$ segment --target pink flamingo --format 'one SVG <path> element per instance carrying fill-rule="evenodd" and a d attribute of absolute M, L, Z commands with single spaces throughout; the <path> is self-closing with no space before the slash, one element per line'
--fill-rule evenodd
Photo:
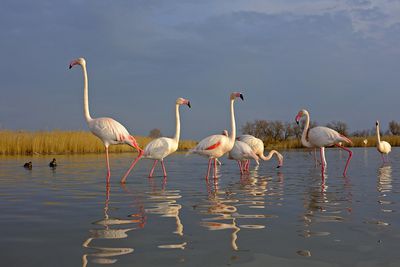
<path fill-rule="evenodd" d="M 216 178 L 216 160 L 232 149 L 234 145 L 236 136 L 236 128 L 234 112 L 234 102 L 237 97 L 239 97 L 244 101 L 243 94 L 235 92 L 230 95 L 230 102 L 231 124 L 231 133 L 229 137 L 223 134 L 209 136 L 200 141 L 198 145 L 187 153 L 193 153 L 201 155 L 209 158 L 208 165 L 208 169 L 206 179 L 208 179 L 212 161 L 213 161 L 214 165 L 214 178 Z"/>
<path fill-rule="evenodd" d="M 110 170 L 108 150 L 109 145 L 120 144 L 127 144 L 132 147 L 137 149 L 139 153 L 137 157 L 133 162 L 121 180 L 121 183 L 125 183 L 126 179 L 130 172 L 136 164 L 143 154 L 143 150 L 139 146 L 133 136 L 131 136 L 124 126 L 115 120 L 111 118 L 92 118 L 89 113 L 88 92 L 88 79 L 86 67 L 86 62 L 84 58 L 79 58 L 72 61 L 69 66 L 70 70 L 74 65 L 79 65 L 82 67 L 84 79 L 84 115 L 88 126 L 91 132 L 96 136 L 104 143 L 106 155 L 107 173 L 107 179 L 106 177 L 107 184 L 109 184 L 111 175 Z"/>
<path fill-rule="evenodd" d="M 320 148 L 321 168 L 322 176 L 324 176 L 325 168 L 327 164 L 325 157 L 325 146 L 336 146 L 348 152 L 349 156 L 344 169 L 343 176 L 346 176 L 347 169 L 353 152 L 349 149 L 339 144 L 341 141 L 352 145 L 352 141 L 346 137 L 340 134 L 336 131 L 327 127 L 319 126 L 309 129 L 309 123 L 310 119 L 308 111 L 302 108 L 298 113 L 295 119 L 298 125 L 300 120 L 304 115 L 306 118 L 306 122 L 303 131 L 301 139 L 302 144 L 310 148 Z"/>
<path fill-rule="evenodd" d="M 190 106 L 190 101 L 186 99 L 182 98 L 177 98 L 175 107 L 176 119 L 176 129 L 174 138 L 161 137 L 153 140 L 145 147 L 143 156 L 150 159 L 154 159 L 154 163 L 152 167 L 150 172 L 149 177 L 152 177 L 156 165 L 159 160 L 161 161 L 164 177 L 168 176 L 167 175 L 165 168 L 163 159 L 169 155 L 175 152 L 178 148 L 179 141 L 180 137 L 180 121 L 179 106 L 183 104 Z"/>
<path fill-rule="evenodd" d="M 240 136 L 236 139 L 245 143 L 250 146 L 250 147 L 258 157 L 260 157 L 262 160 L 267 161 L 271 159 L 273 155 L 277 155 L 276 156 L 278 160 L 278 164 L 277 168 L 280 168 L 283 164 L 283 157 L 279 152 L 275 150 L 271 150 L 266 157 L 264 154 L 264 144 L 262 140 L 251 135 L 246 134 L 241 136 Z M 249 167 L 249 160 L 246 164 L 246 169 L 250 168 Z M 256 161 L 258 166 L 258 161 Z"/>
<path fill-rule="evenodd" d="M 247 160 L 253 159 L 259 164 L 258 162 L 259 158 L 249 145 L 245 142 L 236 140 L 232 149 L 229 153 L 228 158 L 234 160 L 238 162 L 239 169 L 241 174 L 245 174 L 243 173 L 249 170 L 245 168 Z"/>

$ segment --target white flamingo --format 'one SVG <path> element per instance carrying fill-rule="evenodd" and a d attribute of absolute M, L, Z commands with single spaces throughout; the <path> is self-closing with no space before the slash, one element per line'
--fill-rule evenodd
<path fill-rule="evenodd" d="M 234 160 L 238 162 L 239 169 L 241 174 L 248 170 L 246 169 L 245 168 L 247 160 L 253 159 L 257 162 L 257 166 L 259 164 L 258 162 L 259 158 L 256 154 L 248 144 L 242 141 L 236 140 L 232 149 L 229 153 L 228 158 Z"/>
<path fill-rule="evenodd" d="M 91 132 L 96 136 L 104 143 L 106 155 L 107 173 L 107 177 L 106 179 L 107 185 L 110 181 L 110 168 L 109 161 L 108 148 L 110 145 L 121 144 L 127 144 L 134 148 L 138 150 L 139 153 L 137 157 L 133 162 L 121 180 L 121 183 L 125 183 L 126 179 L 130 172 L 142 156 L 143 152 L 132 135 L 131 136 L 125 127 L 114 119 L 105 117 L 101 118 L 92 118 L 89 111 L 88 94 L 88 79 L 86 67 L 86 62 L 84 58 L 79 58 L 72 61 L 69 66 L 70 70 L 74 65 L 79 65 L 82 67 L 84 79 L 84 115 L 88 126 Z"/>
<path fill-rule="evenodd" d="M 193 153 L 201 155 L 209 158 L 208 165 L 208 169 L 206 179 L 208 179 L 209 174 L 212 160 L 214 164 L 214 176 L 216 179 L 216 160 L 223 155 L 228 152 L 233 148 L 236 136 L 236 128 L 234 112 L 234 102 L 237 97 L 240 97 L 243 101 L 243 94 L 235 92 L 230 95 L 230 104 L 231 126 L 231 133 L 228 137 L 223 134 L 209 136 L 200 141 L 198 145 L 187 153 Z"/>
<path fill-rule="evenodd" d="M 153 165 L 149 174 L 149 177 L 152 177 L 156 164 L 160 159 L 163 171 L 164 177 L 168 176 L 167 175 L 164 164 L 164 158 L 173 153 L 178 149 L 179 142 L 180 136 L 180 121 L 179 106 L 183 104 L 190 106 L 190 101 L 186 99 L 182 98 L 177 98 L 175 106 L 176 122 L 176 126 L 175 135 L 173 138 L 161 137 L 153 140 L 145 147 L 143 156 L 146 158 L 153 159 L 154 161 Z"/>
<path fill-rule="evenodd" d="M 352 145 L 352 141 L 346 137 L 340 134 L 336 131 L 327 127 L 319 126 L 309 129 L 309 123 L 310 119 L 308 111 L 302 108 L 298 113 L 295 119 L 298 125 L 300 120 L 304 115 L 306 118 L 306 122 L 303 131 L 301 139 L 303 145 L 307 147 L 316 148 L 320 148 L 321 168 L 322 176 L 324 176 L 325 169 L 326 165 L 325 152 L 325 147 L 330 146 L 336 146 L 348 152 L 349 154 L 344 170 L 343 175 L 346 176 L 348 165 L 352 156 L 352 151 L 349 149 L 340 145 L 339 146 L 339 142 L 344 142 Z"/>
<path fill-rule="evenodd" d="M 278 165 L 277 168 L 280 168 L 283 164 L 283 157 L 279 152 L 275 150 L 271 150 L 266 157 L 264 154 L 264 144 L 262 140 L 251 135 L 246 134 L 238 137 L 237 140 L 239 140 L 245 143 L 250 146 L 250 147 L 255 153 L 258 157 L 265 161 L 267 161 L 271 159 L 273 155 L 276 155 L 278 161 Z M 258 166 L 259 162 L 257 161 L 256 161 Z"/>
<path fill-rule="evenodd" d="M 391 151 L 391 146 L 388 142 L 384 141 L 381 141 L 380 137 L 379 122 L 380 121 L 376 121 L 376 127 L 377 145 L 377 149 L 379 153 L 380 151 L 383 162 L 384 164 L 386 161 L 384 155 L 385 154 L 387 155 L 387 159 L 388 159 L 388 155 Z M 388 161 L 389 163 L 389 160 Z"/>

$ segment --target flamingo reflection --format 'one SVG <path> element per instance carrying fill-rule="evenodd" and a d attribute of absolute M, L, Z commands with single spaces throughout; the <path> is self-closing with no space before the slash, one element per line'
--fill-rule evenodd
<path fill-rule="evenodd" d="M 184 235 L 184 227 L 182 222 L 180 218 L 180 212 L 183 206 L 176 202 L 182 197 L 180 194 L 180 190 L 171 189 L 169 190 L 166 189 L 166 185 L 167 179 L 165 178 L 163 179 L 161 188 L 158 188 L 153 177 L 148 179 L 152 190 L 148 195 L 150 199 L 151 207 L 145 209 L 146 214 L 156 214 L 161 216 L 159 217 L 174 218 L 176 227 L 172 234 L 178 235 L 181 239 Z M 184 249 L 187 244 L 186 242 L 182 242 L 178 244 L 159 245 L 158 248 Z"/>
<path fill-rule="evenodd" d="M 110 184 L 107 184 L 106 189 L 106 195 L 103 218 L 93 223 L 95 225 L 103 227 L 89 230 L 89 237 L 83 242 L 82 246 L 95 251 L 91 253 L 87 253 L 82 256 L 82 265 L 87 266 L 89 257 L 91 262 L 101 264 L 112 264 L 117 262 L 117 258 L 114 257 L 132 253 L 135 249 L 124 247 L 119 248 L 113 247 L 104 247 L 92 245 L 93 241 L 100 239 L 123 239 L 128 237 L 128 232 L 129 232 L 138 228 L 133 227 L 127 228 L 122 228 L 122 226 L 136 224 L 140 228 L 143 223 L 143 215 L 135 219 L 122 219 L 110 217 L 108 213 L 109 209 L 110 189 Z"/>
<path fill-rule="evenodd" d="M 382 206 L 382 211 L 386 213 L 389 212 L 393 212 L 393 210 L 386 207 L 394 203 L 388 199 L 389 194 L 392 190 L 392 167 L 389 165 L 384 165 L 379 168 L 378 172 L 378 176 L 377 191 L 381 193 L 379 197 L 378 201 Z"/>

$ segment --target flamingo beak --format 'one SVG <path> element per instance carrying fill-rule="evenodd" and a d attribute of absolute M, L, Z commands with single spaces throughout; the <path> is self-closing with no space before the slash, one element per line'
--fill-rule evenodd
<path fill-rule="evenodd" d="M 189 102 L 188 100 L 187 104 L 190 109 L 191 107 L 190 100 Z"/>
<path fill-rule="evenodd" d="M 300 113 L 296 116 L 295 120 L 297 124 L 298 125 L 299 125 L 300 117 L 301 119 L 301 114 Z"/>
<path fill-rule="evenodd" d="M 242 93 L 240 93 L 239 96 L 242 100 L 243 102 L 244 100 L 244 98 Z"/>
<path fill-rule="evenodd" d="M 72 68 L 72 64 L 70 64 L 69 67 L 70 70 Z"/>

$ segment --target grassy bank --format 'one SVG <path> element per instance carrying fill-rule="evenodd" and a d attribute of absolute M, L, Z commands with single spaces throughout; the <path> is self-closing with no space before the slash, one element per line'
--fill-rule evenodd
<path fill-rule="evenodd" d="M 277 142 L 271 141 L 264 142 L 265 145 L 267 149 L 290 149 L 303 148 L 300 141 L 301 140 L 293 139 L 292 140 L 280 141 Z M 351 139 L 353 143 L 353 147 L 375 147 L 377 143 L 376 138 L 376 136 L 371 136 L 367 137 L 353 137 L 349 138 Z M 389 135 L 387 136 L 383 136 L 382 135 L 381 140 L 389 142 L 392 146 L 400 146 L 400 136 L 397 136 Z M 362 142 L 366 139 L 368 140 L 367 145 L 366 145 Z"/>
<path fill-rule="evenodd" d="M 18 131 L 2 130 L 0 133 L 0 155 L 20 155 L 43 154 L 74 154 L 97 153 L 104 153 L 104 148 L 102 142 L 88 131 L 60 131 L 56 130 L 52 131 Z M 266 149 L 291 149 L 302 148 L 300 140 L 295 139 L 290 140 L 274 142 L 272 141 L 265 142 Z M 118 145 L 116 146 L 110 146 L 110 153 L 131 152 L 135 150 L 127 145 Z M 197 142 L 192 140 L 182 140 L 179 146 L 179 150 L 187 150 L 194 147 Z M 400 136 L 383 136 L 382 140 L 388 141 L 393 146 L 400 146 Z M 144 148 L 152 139 L 148 137 L 136 136 L 135 137 L 141 147 Z M 354 142 L 354 147 L 364 147 L 364 137 L 353 137 L 350 139 Z M 371 136 L 367 138 L 368 142 L 367 146 L 376 146 L 376 136 Z"/>
<path fill-rule="evenodd" d="M 16 131 L 2 130 L 0 133 L 0 155 L 20 155 L 43 154 L 74 154 L 97 153 L 104 153 L 104 146 L 100 140 L 88 131 L 60 131 L 56 130 L 52 131 Z M 111 146 L 109 151 L 113 153 L 128 152 L 134 151 L 135 150 L 127 145 L 119 145 L 115 146 Z M 196 141 L 181 140 L 179 148 L 181 150 L 186 150 L 196 145 Z M 142 148 L 153 139 L 148 137 L 134 136 Z"/>

